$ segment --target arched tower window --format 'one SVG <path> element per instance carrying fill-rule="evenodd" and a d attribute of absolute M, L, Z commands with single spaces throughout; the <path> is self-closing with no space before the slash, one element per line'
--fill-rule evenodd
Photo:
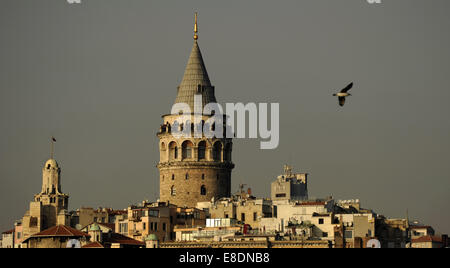
<path fill-rule="evenodd" d="M 166 161 L 166 156 L 167 158 L 166 151 L 166 145 L 163 141 L 161 144 L 160 153 L 160 157 L 161 161 Z"/>
<path fill-rule="evenodd" d="M 222 144 L 220 142 L 216 142 L 213 147 L 213 160 L 216 161 L 221 161 L 222 148 Z"/>
<path fill-rule="evenodd" d="M 224 161 L 231 161 L 231 157 L 232 147 L 230 143 L 226 144 L 224 152 Z"/>
<path fill-rule="evenodd" d="M 171 192 L 171 196 L 176 196 L 176 190 L 175 186 L 172 186 L 171 189 L 170 194 Z"/>
<path fill-rule="evenodd" d="M 206 195 L 207 191 L 205 185 L 202 185 L 200 190 L 200 194 L 202 195 Z"/>
<path fill-rule="evenodd" d="M 192 151 L 193 145 L 191 141 L 184 141 L 182 145 L 182 158 L 185 159 L 192 159 Z"/>
<path fill-rule="evenodd" d="M 198 147 L 198 159 L 201 160 L 206 158 L 206 142 L 204 141 L 200 141 Z"/>
<path fill-rule="evenodd" d="M 174 141 L 169 144 L 169 160 L 171 160 L 172 161 L 177 159 L 178 157 L 178 148 L 176 142 L 175 143 Z"/>
<path fill-rule="evenodd" d="M 190 174 L 186 173 L 185 178 L 187 181 L 189 179 L 189 175 Z"/>

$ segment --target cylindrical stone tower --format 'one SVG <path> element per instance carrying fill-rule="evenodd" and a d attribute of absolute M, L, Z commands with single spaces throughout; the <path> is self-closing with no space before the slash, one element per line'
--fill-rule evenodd
<path fill-rule="evenodd" d="M 209 201 L 213 198 L 229 197 L 231 193 L 231 172 L 234 167 L 231 157 L 232 153 L 232 138 L 208 138 L 203 135 L 199 137 L 181 137 L 177 138 L 172 135 L 173 127 L 183 128 L 183 126 L 173 126 L 179 115 L 163 115 L 164 122 L 157 135 L 159 139 L 160 161 L 157 166 L 160 172 L 160 201 L 173 203 L 179 206 L 196 207 L 197 202 Z M 203 106 L 209 103 L 216 103 L 214 88 L 211 84 L 198 44 L 197 23 L 195 25 L 194 43 L 183 78 L 178 90 L 175 103 L 186 103 L 194 112 L 194 95 L 201 95 Z M 202 122 L 206 122 L 211 116 L 201 115 Z M 194 114 L 192 113 L 190 122 L 194 122 Z M 193 123 L 190 127 L 194 129 Z"/>

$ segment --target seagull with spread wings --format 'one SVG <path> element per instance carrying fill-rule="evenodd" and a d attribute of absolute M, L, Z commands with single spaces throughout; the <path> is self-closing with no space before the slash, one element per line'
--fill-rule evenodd
<path fill-rule="evenodd" d="M 341 107 L 344 106 L 346 99 L 346 97 L 351 96 L 351 94 L 347 92 L 353 87 L 353 82 L 348 85 L 348 86 L 343 89 L 338 93 L 337 94 L 333 94 L 333 96 L 337 96 L 339 101 L 339 104 Z"/>

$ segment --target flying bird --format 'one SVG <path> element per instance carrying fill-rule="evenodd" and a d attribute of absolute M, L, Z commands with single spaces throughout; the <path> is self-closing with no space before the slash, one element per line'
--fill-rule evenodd
<path fill-rule="evenodd" d="M 338 93 L 337 94 L 333 94 L 333 96 L 337 96 L 339 101 L 339 104 L 341 107 L 344 106 L 346 98 L 346 97 L 351 96 L 351 94 L 347 92 L 353 87 L 353 82 L 348 85 L 348 86 L 343 89 Z"/>

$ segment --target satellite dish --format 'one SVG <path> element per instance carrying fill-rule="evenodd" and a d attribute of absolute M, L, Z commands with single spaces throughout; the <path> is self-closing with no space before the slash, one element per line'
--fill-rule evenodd
<path fill-rule="evenodd" d="M 67 244 L 66 248 L 81 248 L 81 244 L 79 240 L 73 239 L 72 239 L 68 241 Z"/>
<path fill-rule="evenodd" d="M 381 244 L 379 240 L 375 239 L 372 239 L 368 241 L 367 244 L 367 248 L 381 248 Z"/>

